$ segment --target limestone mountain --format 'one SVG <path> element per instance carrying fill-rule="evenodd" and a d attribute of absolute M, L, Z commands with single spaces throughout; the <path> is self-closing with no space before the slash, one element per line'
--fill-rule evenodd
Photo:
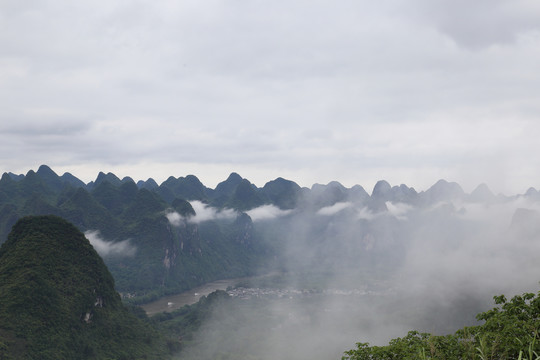
<path fill-rule="evenodd" d="M 0 339 L 0 357 L 22 359 L 95 359 L 112 358 L 125 359 L 138 358 L 157 359 L 165 356 L 160 336 L 156 331 L 133 315 L 124 307 L 114 286 L 114 281 L 103 261 L 86 238 L 75 226 L 56 216 L 33 216 L 20 219 L 14 226 L 7 240 L 0 249 Z"/>
<path fill-rule="evenodd" d="M 287 180 L 280 177 L 274 180 L 267 182 L 261 190 L 264 195 L 270 200 L 270 202 L 283 209 L 293 209 L 297 206 L 299 201 L 301 197 L 301 187 L 293 181 Z"/>
<path fill-rule="evenodd" d="M 256 187 L 252 184 L 246 179 L 242 179 L 240 183 L 236 187 L 234 191 L 229 200 L 224 204 L 228 207 L 236 209 L 243 211 L 255 208 L 261 206 L 267 202 L 265 198 Z"/>
<path fill-rule="evenodd" d="M 78 182 L 65 180 L 69 175 L 58 176 L 48 166 L 42 165 L 37 172 L 31 171 L 18 178 L 5 173 L 0 182 L 0 242 L 4 241 L 17 219 L 29 215 L 57 215 L 71 222 L 82 232 L 94 232 L 105 245 L 100 253 L 115 278 L 118 289 L 124 293 L 153 296 L 158 296 L 163 293 L 184 290 L 205 282 L 225 277 L 245 276 L 251 273 L 250 267 L 259 256 L 258 252 L 260 247 L 253 243 L 253 228 L 243 223 L 234 222 L 234 217 L 227 221 L 210 221 L 200 224 L 186 221 L 197 214 L 186 199 L 208 199 L 207 192 L 211 193 L 210 189 L 205 188 L 195 176 L 172 179 L 158 187 L 140 187 L 130 178 L 120 179 L 112 173 L 100 173 L 95 181 L 85 186 L 77 186 Z M 249 243 L 236 241 L 237 233 L 249 229 Z M 166 216 L 172 212 L 177 212 L 183 219 L 173 226 Z M 129 242 L 128 252 L 121 247 Z M 107 246 L 115 248 L 113 252 L 107 252 Z M 241 207 L 242 197 L 235 197 Z"/>
<path fill-rule="evenodd" d="M 481 203 L 489 203 L 495 201 L 495 196 L 491 191 L 486 184 L 479 184 L 471 193 L 468 198 L 468 201 L 472 202 Z"/>
<path fill-rule="evenodd" d="M 158 187 L 155 190 L 164 200 L 170 203 L 176 198 L 179 198 L 187 200 L 208 200 L 208 195 L 211 190 L 205 187 L 195 175 L 189 175 L 184 177 L 175 178 L 171 176 Z"/>
<path fill-rule="evenodd" d="M 477 201 L 489 198 L 491 202 L 507 201 L 499 196 L 493 197 L 485 186 L 481 186 L 469 196 L 457 184 L 441 180 L 426 191 L 418 192 L 404 185 L 394 186 L 383 180 L 377 182 L 370 196 L 359 184 L 349 189 L 335 180 L 325 185 L 316 184 L 309 188 L 300 186 L 292 181 L 280 178 L 267 182 L 261 189 L 235 172 L 213 189 L 204 186 L 196 176 L 170 177 L 159 185 L 152 179 L 136 182 L 130 177 L 120 178 L 111 173 L 100 172 L 95 181 L 86 184 L 68 173 L 59 176 L 45 164 L 35 172 L 31 170 L 24 175 L 5 173 L 0 180 L 0 243 L 4 241 L 17 219 L 30 215 L 57 215 L 73 223 L 80 231 L 93 233 L 102 245 L 100 254 L 115 278 L 117 289 L 127 296 L 135 295 L 146 301 L 164 294 L 188 289 L 205 282 L 222 278 L 253 275 L 264 261 L 280 262 L 297 242 L 305 241 L 317 262 L 340 251 L 350 257 L 372 259 L 374 253 L 385 254 L 391 244 L 399 244 L 409 231 L 405 222 L 396 222 L 392 218 L 412 209 L 429 209 L 435 204 L 444 204 L 438 210 L 453 209 L 452 201 Z M 540 196 L 532 188 L 525 196 L 536 202 Z M 346 244 L 354 244 L 355 251 L 346 248 Z M 260 206 L 263 213 L 250 212 Z M 339 229 L 355 229 L 348 233 Z M 316 224 L 310 227 L 296 224 Z M 327 244 L 324 239 L 335 239 Z M 391 203 L 400 205 L 387 207 Z"/>
<path fill-rule="evenodd" d="M 317 207 L 321 207 L 330 206 L 338 202 L 348 201 L 348 190 L 343 185 L 336 181 L 333 181 L 326 185 L 314 184 L 311 189 L 311 203 Z"/>
<path fill-rule="evenodd" d="M 422 194 L 423 201 L 427 204 L 433 204 L 442 201 L 447 201 L 455 199 L 461 199 L 465 197 L 465 193 L 459 184 L 441 179 Z"/>

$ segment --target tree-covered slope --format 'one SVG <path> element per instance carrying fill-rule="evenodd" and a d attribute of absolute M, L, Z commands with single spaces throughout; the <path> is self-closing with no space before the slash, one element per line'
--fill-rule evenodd
<path fill-rule="evenodd" d="M 490 310 L 477 315 L 477 320 L 482 321 L 481 325 L 460 329 L 455 334 L 443 335 L 434 335 L 411 330 L 405 337 L 393 339 L 385 346 L 371 346 L 367 343 L 358 342 L 356 348 L 345 352 L 344 360 L 391 360 L 395 359 L 406 360 L 426 359 L 439 360 L 472 360 L 477 359 L 488 360 L 535 360 L 540 358 L 540 294 L 524 293 L 509 300 L 503 295 L 493 297 L 498 306 Z"/>
<path fill-rule="evenodd" d="M 0 357 L 16 359 L 103 359 L 108 358 L 125 359 L 162 358 L 164 345 L 158 333 L 149 326 L 136 318 L 124 307 L 114 287 L 114 280 L 100 257 L 85 237 L 75 226 L 56 216 L 36 216 L 22 218 L 16 223 L 7 240 L 0 249 L 0 346 Z"/>
<path fill-rule="evenodd" d="M 42 165 L 37 172 L 30 171 L 25 175 L 15 177 L 5 174 L 0 181 L 0 243 L 4 241 L 12 227 L 19 218 L 30 215 L 57 215 L 71 222 L 81 231 L 93 233 L 102 246 L 98 251 L 115 278 L 117 287 L 120 291 L 148 299 L 167 293 L 185 290 L 205 282 L 223 278 L 249 275 L 253 272 L 254 264 L 260 257 L 259 247 L 253 245 L 252 227 L 233 221 L 207 221 L 201 224 L 185 220 L 196 215 L 190 203 L 178 196 L 183 196 L 187 199 L 201 198 L 207 189 L 193 176 L 166 181 L 160 188 L 148 189 L 144 187 L 139 188 L 131 178 L 120 179 L 111 173 L 100 173 L 95 181 L 83 187 L 70 176 L 58 176 L 49 167 Z M 174 211 L 183 219 L 173 225 L 166 215 Z M 237 235 L 247 229 L 250 243 L 235 240 Z M 167 189 L 170 197 L 164 197 L 160 189 Z"/>

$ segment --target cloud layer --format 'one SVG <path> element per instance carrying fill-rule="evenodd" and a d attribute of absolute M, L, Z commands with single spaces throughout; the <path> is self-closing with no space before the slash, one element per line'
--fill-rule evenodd
<path fill-rule="evenodd" d="M 304 290 L 281 296 L 276 291 L 266 298 L 262 296 L 251 302 L 244 300 L 228 305 L 224 302 L 215 308 L 183 355 L 186 359 L 217 358 L 228 352 L 261 359 L 285 358 L 298 360 L 339 358 L 345 350 L 352 348 L 356 342 L 369 342 L 374 345 L 383 345 L 393 338 L 405 336 L 409 330 L 442 334 L 449 334 L 464 326 L 476 325 L 475 314 L 493 308 L 492 296 L 502 294 L 511 296 L 525 292 L 537 292 L 540 265 L 536 259 L 540 249 L 540 204 L 524 196 L 483 202 L 445 201 L 432 205 L 415 206 L 397 202 L 386 202 L 387 210 L 371 211 L 362 204 L 341 202 L 321 209 L 312 208 L 293 211 L 284 222 L 274 222 L 272 240 L 278 248 L 283 248 L 285 260 L 281 267 L 290 271 L 277 277 L 284 289 Z"/>
<path fill-rule="evenodd" d="M 3 171 L 23 172 L 45 163 L 61 171 L 69 171 L 89 182 L 100 170 L 144 180 L 150 176 L 161 182 L 170 175 L 198 174 L 205 184 L 214 185 L 235 170 L 259 185 L 281 175 L 305 186 L 337 180 L 349 186 L 357 184 L 369 187 L 382 178 L 424 189 L 442 177 L 471 188 L 484 181 L 497 192 L 519 193 L 539 179 L 538 153 L 540 78 L 537 68 L 540 52 L 539 6 L 534 0 L 465 2 L 416 0 L 405 4 L 395 0 L 374 3 L 365 1 L 274 1 L 270 3 L 171 1 L 164 0 L 145 4 L 115 0 L 99 4 L 85 0 L 70 5 L 51 1 L 0 5 L 0 96 L 5 104 L 0 111 L 0 155 Z"/>
<path fill-rule="evenodd" d="M 292 210 L 283 210 L 279 208 L 274 205 L 264 205 L 257 208 L 250 210 L 246 212 L 251 218 L 255 222 L 261 220 L 266 220 L 273 219 L 291 214 Z"/>
<path fill-rule="evenodd" d="M 90 242 L 98 254 L 103 257 L 112 256 L 126 257 L 130 257 L 134 256 L 137 250 L 135 246 L 131 244 L 130 240 L 116 241 L 108 241 L 102 238 L 99 231 L 86 231 L 85 234 L 86 237 Z"/>
<path fill-rule="evenodd" d="M 195 215 L 185 218 L 177 212 L 170 212 L 166 214 L 166 217 L 173 226 L 180 226 L 185 221 L 193 223 L 199 223 L 207 221 L 216 220 L 234 219 L 240 214 L 235 210 L 227 208 L 221 209 L 213 207 L 200 201 L 191 201 L 190 203 L 195 212 Z M 264 205 L 245 212 L 254 222 L 264 220 L 275 219 L 290 214 L 293 210 L 283 210 L 273 205 Z"/>

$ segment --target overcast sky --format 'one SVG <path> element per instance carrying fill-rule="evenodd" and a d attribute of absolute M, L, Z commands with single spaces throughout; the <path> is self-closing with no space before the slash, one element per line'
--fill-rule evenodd
<path fill-rule="evenodd" d="M 423 191 L 441 178 L 459 182 L 468 192 L 484 181 L 495 193 L 515 194 L 540 185 L 540 2 L 533 0 L 392 0 L 370 1 L 282 0 L 68 1 L 64 0 L 22 1 L 0 0 L 0 172 L 24 173 L 45 163 L 59 174 L 68 171 L 85 181 L 94 180 L 100 170 L 140 180 L 152 177 L 160 183 L 169 176 L 197 175 L 205 185 L 213 187 L 233 170 L 259 186 L 280 176 L 306 186 L 336 180 L 349 187 L 360 183 L 369 193 L 377 180 L 385 179 L 395 186 L 403 183 Z"/>

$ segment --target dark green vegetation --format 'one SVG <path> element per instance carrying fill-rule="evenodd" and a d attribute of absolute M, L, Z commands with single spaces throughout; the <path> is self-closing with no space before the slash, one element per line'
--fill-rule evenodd
<path fill-rule="evenodd" d="M 361 186 L 346 188 L 337 182 L 305 188 L 279 177 L 260 188 L 234 173 L 214 189 L 207 188 L 193 175 L 177 178 L 171 177 L 159 185 L 151 179 L 135 183 L 131 178 L 118 179 L 114 174 L 100 173 L 94 182 L 86 184 L 69 174 L 59 176 L 45 165 L 36 172 L 30 171 L 25 175 L 4 174 L 0 180 L 0 243 L 4 242 L 17 220 L 30 215 L 54 215 L 65 219 L 86 235 L 115 279 L 116 288 L 133 314 L 145 319 L 140 309 L 133 306 L 165 295 L 179 292 L 213 280 L 271 273 L 275 276 L 247 280 L 243 286 L 270 289 L 308 289 L 309 296 L 298 299 L 288 293 L 274 302 L 259 298 L 243 302 L 218 293 L 203 299 L 200 303 L 148 320 L 171 340 L 163 340 L 163 335 L 147 335 L 169 351 L 182 347 L 184 357 L 213 359 L 217 357 L 267 359 L 273 358 L 316 359 L 337 358 L 359 338 L 379 344 L 412 328 L 436 334 L 450 333 L 474 320 L 474 314 L 489 308 L 488 298 L 497 293 L 517 293 L 535 288 L 538 273 L 536 244 L 540 234 L 539 193 L 533 189 L 515 197 L 495 196 L 484 186 L 467 195 L 457 184 L 442 180 L 423 193 L 403 185 L 393 187 L 385 181 L 377 182 L 370 196 Z M 13 326 L 0 329 L 0 349 L 28 351 L 31 336 L 18 338 Z M 48 277 L 36 275 L 36 287 L 41 297 L 35 308 L 47 302 L 55 306 L 55 295 L 48 295 Z M 470 343 L 486 352 L 490 343 L 464 337 L 456 342 Z M 347 292 L 337 303 L 334 290 Z M 418 337 L 437 338 L 412 332 L 411 343 Z M 218 348 L 203 350 L 207 343 L 221 344 Z M 431 351 L 414 348 L 426 356 L 436 356 Z M 519 338 L 526 349 L 529 338 Z M 157 331 L 145 324 L 147 334 Z M 515 205 L 529 208 L 516 210 Z M 46 339 L 53 335 L 40 333 Z"/>
<path fill-rule="evenodd" d="M 251 221 L 247 215 L 239 213 L 238 219 L 210 220 L 200 224 L 185 221 L 196 214 L 187 200 L 199 200 L 209 204 L 218 204 L 243 209 L 252 204 L 261 204 L 266 197 L 247 181 L 234 173 L 214 190 L 204 187 L 194 175 L 177 179 L 172 177 L 159 186 L 152 179 L 136 184 L 130 177 L 120 180 L 113 174 L 100 173 L 95 182 L 85 184 L 68 173 L 61 176 L 56 175 L 51 169 L 43 165 L 37 172 L 29 171 L 25 176 L 3 175 L 0 181 L 0 243 L 4 241 L 17 219 L 29 215 L 57 215 L 71 222 L 82 231 L 95 231 L 95 235 L 110 244 L 122 242 L 128 249 L 100 253 L 116 281 L 117 290 L 130 296 L 128 301 L 138 303 L 151 300 L 165 294 L 179 292 L 216 279 L 251 275 L 267 254 L 265 249 L 256 239 Z M 183 219 L 173 226 L 166 216 L 174 211 Z"/>
<path fill-rule="evenodd" d="M 179 309 L 169 313 L 165 312 L 155 315 L 151 318 L 163 332 L 179 340 L 182 348 L 193 343 L 194 334 L 199 330 L 203 322 L 207 320 L 211 316 L 213 311 L 218 307 L 225 306 L 230 306 L 232 300 L 226 292 L 218 289 L 207 296 L 203 296 L 198 302 L 192 305 L 186 305 Z"/>
<path fill-rule="evenodd" d="M 522 359 L 535 360 L 540 358 L 540 294 L 526 293 L 520 296 L 514 296 L 509 302 L 504 295 L 494 297 L 497 307 L 477 315 L 477 320 L 484 321 L 482 325 L 468 327 L 458 330 L 454 335 L 439 336 L 413 331 L 409 332 L 405 337 L 391 340 L 387 346 L 371 346 L 367 343 L 357 343 L 357 348 L 346 352 L 342 360 L 411 360 L 416 359 L 461 360 L 472 359 L 493 360 Z"/>
<path fill-rule="evenodd" d="M 341 247 L 330 244 L 325 240 L 341 236 L 326 230 L 332 219 L 318 219 L 316 225 L 310 229 L 297 226 L 298 221 L 310 221 L 319 207 L 332 205 L 340 201 L 370 202 L 369 195 L 358 185 L 349 190 L 334 181 L 327 186 L 317 185 L 310 189 L 302 188 L 292 181 L 278 178 L 259 188 L 235 173 L 212 189 L 206 187 L 193 175 L 178 178 L 170 177 L 159 186 L 153 179 L 136 183 L 129 177 L 120 179 L 111 173 L 99 173 L 95 181 L 85 184 L 69 173 L 59 176 L 45 164 L 35 172 L 31 170 L 25 175 L 4 174 L 0 180 L 0 243 L 4 241 L 13 224 L 21 217 L 31 215 L 57 215 L 71 222 L 82 232 L 91 232 L 109 245 L 123 244 L 124 248 L 116 247 L 116 251 L 98 250 L 115 279 L 117 290 L 124 294 L 126 301 L 136 304 L 150 301 L 166 294 L 176 293 L 213 280 L 248 276 L 275 269 L 310 273 L 312 264 L 328 266 L 324 263 L 345 250 Z M 261 221 L 256 229 L 251 218 L 242 212 L 267 203 L 283 211 L 295 209 L 298 215 L 286 217 L 279 221 Z M 195 200 L 219 210 L 233 209 L 233 217 L 213 218 L 200 222 L 189 221 L 197 215 L 190 202 Z M 355 235 L 362 236 L 371 231 L 369 224 L 364 221 L 356 225 L 360 228 Z M 307 262 L 300 262 L 295 259 L 304 256 L 305 244 L 313 251 Z M 342 263 L 344 268 L 349 262 L 358 263 L 353 251 L 345 251 L 351 257 Z M 286 249 L 290 240 L 299 238 L 298 248 Z M 371 254 L 361 259 L 363 263 L 373 262 L 376 257 Z M 180 216 L 176 224 L 166 217 L 173 213 Z M 318 271 L 329 271 L 321 267 Z"/>
<path fill-rule="evenodd" d="M 0 359 L 161 359 L 167 355 L 165 338 L 151 326 L 135 317 L 123 304 L 114 287 L 114 281 L 102 260 L 81 232 L 63 219 L 53 216 L 24 217 L 16 223 L 7 240 L 0 249 Z"/>

